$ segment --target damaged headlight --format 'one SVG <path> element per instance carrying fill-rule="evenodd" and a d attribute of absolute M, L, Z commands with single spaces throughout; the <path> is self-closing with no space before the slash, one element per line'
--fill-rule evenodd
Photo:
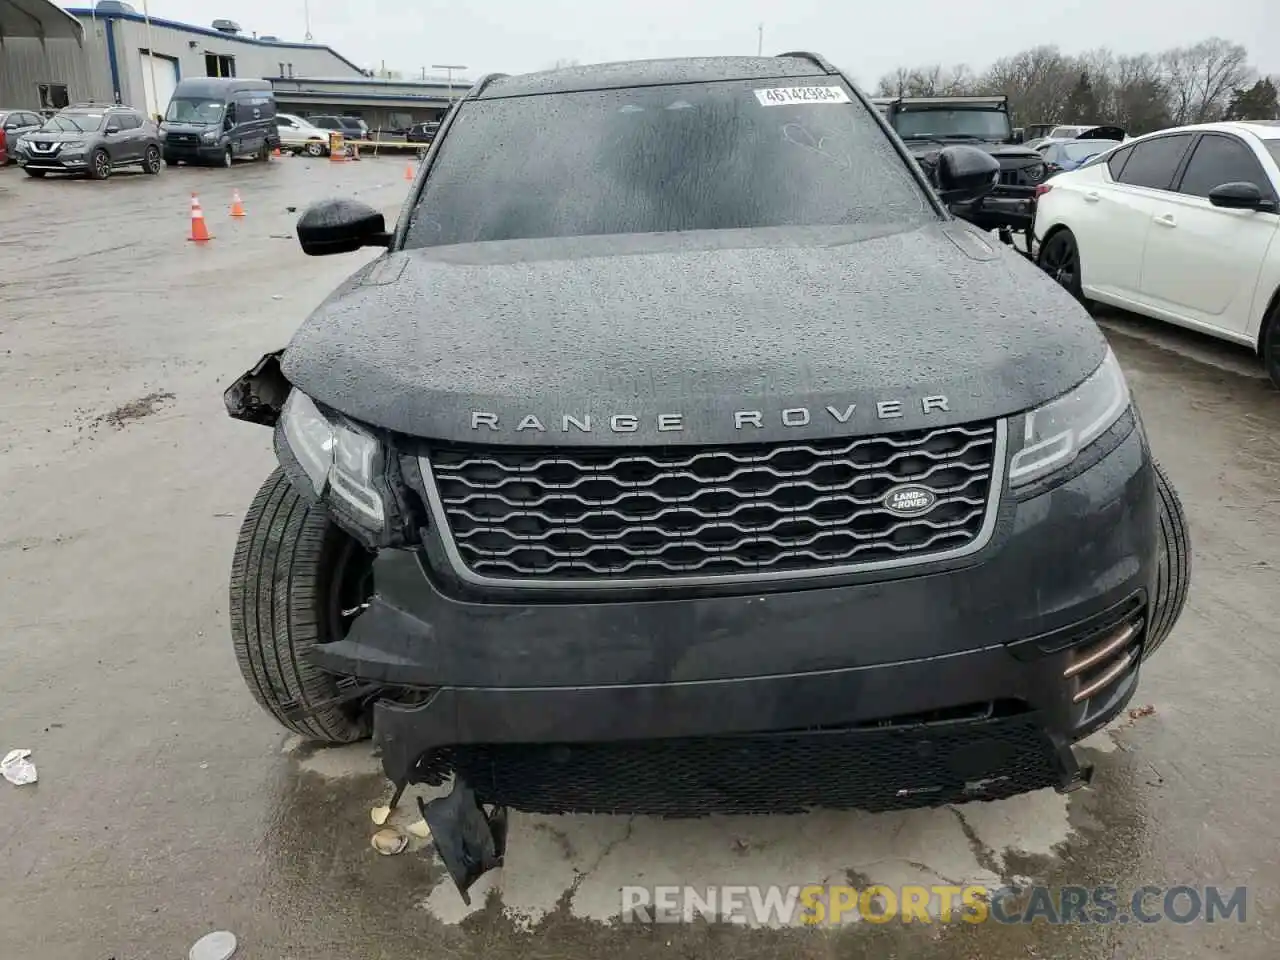
<path fill-rule="evenodd" d="M 327 489 L 330 495 L 376 531 L 385 526 L 386 508 L 374 482 L 380 446 L 379 441 L 343 418 L 326 416 L 313 401 L 295 388 L 290 393 L 281 413 L 281 429 L 290 451 L 309 481 L 317 497 L 323 497 Z"/>
<path fill-rule="evenodd" d="M 1068 465 L 1090 444 L 1114 425 L 1130 406 L 1130 397 L 1126 381 L 1114 353 L 1108 347 L 1104 360 L 1094 372 L 1073 390 L 1025 415 L 1021 448 L 1012 458 L 1009 479 L 1013 487 L 1029 483 Z"/>

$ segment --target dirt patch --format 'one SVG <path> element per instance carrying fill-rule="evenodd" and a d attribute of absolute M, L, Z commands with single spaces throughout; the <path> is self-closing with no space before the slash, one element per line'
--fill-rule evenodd
<path fill-rule="evenodd" d="M 168 391 L 151 392 L 139 399 L 123 405 L 98 418 L 95 425 L 105 424 L 121 430 L 130 423 L 156 413 L 163 404 L 174 399 L 175 395 Z"/>

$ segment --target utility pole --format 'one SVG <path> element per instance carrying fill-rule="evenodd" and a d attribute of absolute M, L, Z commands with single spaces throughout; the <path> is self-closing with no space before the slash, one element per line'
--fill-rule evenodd
<path fill-rule="evenodd" d="M 758 26 L 758 47 L 757 56 L 763 56 L 763 38 L 764 24 L 760 23 Z"/>
<path fill-rule="evenodd" d="M 448 98 L 451 106 L 453 101 L 453 71 L 460 71 L 468 69 L 465 65 L 440 65 L 432 65 L 432 69 L 437 70 L 443 70 L 447 71 Z"/>

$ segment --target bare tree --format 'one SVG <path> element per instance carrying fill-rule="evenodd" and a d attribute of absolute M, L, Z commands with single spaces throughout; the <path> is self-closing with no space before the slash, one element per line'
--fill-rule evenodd
<path fill-rule="evenodd" d="M 1017 123 L 1065 123 L 1069 111 L 1079 123 L 1116 123 L 1132 133 L 1142 133 L 1177 124 L 1214 120 L 1225 116 L 1236 91 L 1249 87 L 1256 78 L 1244 47 L 1217 37 L 1159 54 L 1117 55 L 1105 47 L 1070 56 L 1053 46 L 1040 46 L 999 59 L 979 76 L 965 65 L 950 67 L 939 64 L 900 68 L 880 79 L 876 93 L 881 96 L 1006 94 Z"/>
<path fill-rule="evenodd" d="M 904 67 L 898 67 L 894 72 L 881 77 L 877 84 L 876 95 L 883 97 L 902 97 L 907 96 L 908 80 L 911 74 L 911 69 Z"/>
<path fill-rule="evenodd" d="M 1248 52 L 1244 46 L 1219 38 L 1211 38 L 1193 46 L 1167 51 L 1162 57 L 1171 118 L 1174 125 L 1218 120 L 1225 114 L 1233 90 L 1246 85 L 1255 74 L 1248 64 Z"/>

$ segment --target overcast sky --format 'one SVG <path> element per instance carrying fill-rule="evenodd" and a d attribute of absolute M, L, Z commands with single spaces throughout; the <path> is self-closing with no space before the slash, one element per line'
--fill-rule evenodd
<path fill-rule="evenodd" d="M 979 70 L 1001 56 L 1038 44 L 1056 44 L 1071 54 L 1102 45 L 1124 53 L 1162 50 L 1217 34 L 1248 46 L 1253 63 L 1265 73 L 1280 73 L 1280 0 L 815 0 L 451 0 L 189 0 L 147 0 L 152 16 L 206 25 L 219 16 L 234 19 L 246 30 L 301 41 L 305 32 L 304 5 L 309 5 L 313 37 L 364 67 L 386 66 L 415 73 L 434 64 L 467 64 L 469 77 L 492 71 L 521 72 L 546 68 L 563 59 L 591 62 L 671 56 L 756 53 L 758 25 L 763 21 L 765 53 L 807 48 L 825 54 L 866 87 L 899 65 L 964 62 Z"/>

